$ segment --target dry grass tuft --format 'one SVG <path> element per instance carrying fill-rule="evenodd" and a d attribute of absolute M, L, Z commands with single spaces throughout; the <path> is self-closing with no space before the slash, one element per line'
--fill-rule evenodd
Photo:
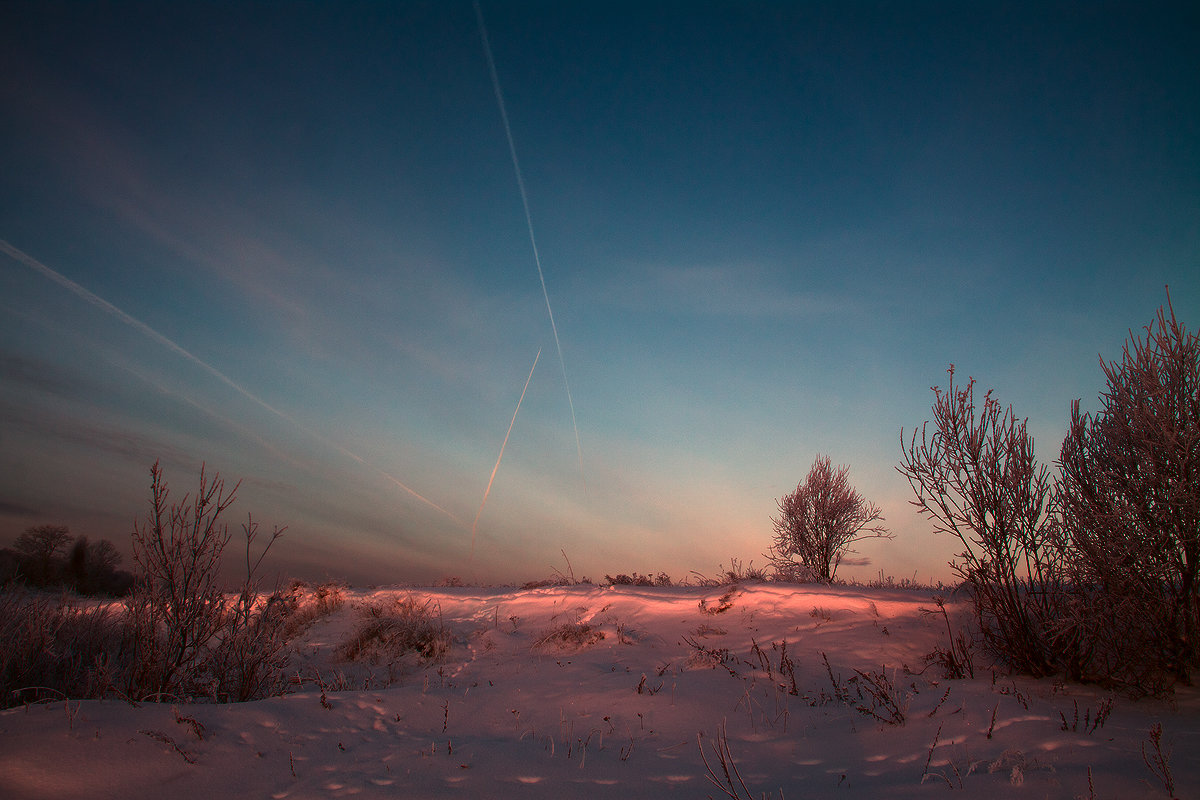
<path fill-rule="evenodd" d="M 348 639 L 338 646 L 338 654 L 348 661 L 368 661 L 372 663 L 393 662 L 411 653 L 426 661 L 435 661 L 444 657 L 450 649 L 452 638 L 436 613 L 432 603 L 411 596 L 396 600 L 391 604 L 374 604 L 363 609 L 361 622 Z"/>
<path fill-rule="evenodd" d="M 581 650 L 591 646 L 605 637 L 605 633 L 592 625 L 580 622 L 565 623 L 541 633 L 532 645 L 532 649 L 546 651 L 572 651 Z"/>

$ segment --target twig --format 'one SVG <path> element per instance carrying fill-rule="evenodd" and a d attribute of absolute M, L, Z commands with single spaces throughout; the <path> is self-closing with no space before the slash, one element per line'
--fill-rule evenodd
<path fill-rule="evenodd" d="M 928 752 L 921 779 L 922 784 L 929 773 L 929 769 L 931 762 L 933 753 L 938 743 L 942 729 L 942 725 L 939 726 Z"/>
<path fill-rule="evenodd" d="M 706 768 L 708 780 L 732 800 L 753 800 L 753 795 L 742 778 L 729 748 L 726 727 L 726 721 L 722 720 L 718 730 L 715 744 L 710 745 L 721 768 L 722 781 L 707 760 L 702 743 L 703 733 L 697 733 L 697 743 Z M 739 790 L 745 794 L 739 794 Z"/>
<path fill-rule="evenodd" d="M 1164 754 L 1162 742 L 1162 723 L 1156 723 L 1149 729 L 1149 740 L 1152 745 L 1153 753 L 1147 753 L 1145 742 L 1141 746 L 1144 762 L 1153 775 L 1161 781 L 1166 791 L 1172 798 L 1176 798 L 1175 785 L 1170 766 L 1171 751 L 1169 747 Z"/>
<path fill-rule="evenodd" d="M 143 729 L 138 732 L 162 743 L 170 745 L 188 764 L 196 764 L 195 759 L 178 745 L 171 737 L 161 732 L 157 731 Z"/>

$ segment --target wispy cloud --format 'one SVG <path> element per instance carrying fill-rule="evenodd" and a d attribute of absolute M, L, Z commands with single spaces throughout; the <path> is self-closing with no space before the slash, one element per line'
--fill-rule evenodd
<path fill-rule="evenodd" d="M 465 528 L 465 524 L 454 514 L 421 494 L 385 470 L 369 462 L 356 453 L 305 426 L 293 417 L 269 404 L 234 381 L 212 365 L 193 354 L 140 320 L 133 317 L 92 292 L 4 241 L 0 239 L 0 251 L 20 262 L 88 302 L 117 318 L 151 340 L 202 369 L 208 374 L 262 408 L 290 424 L 313 439 L 367 468 L 379 472 L 393 484 L 414 498 L 440 512 Z"/>
<path fill-rule="evenodd" d="M 0 351 L 0 378 L 10 386 L 19 385 L 32 389 L 36 392 L 71 400 L 75 400 L 94 394 L 97 388 L 91 381 L 78 374 L 73 374 L 55 365 L 41 359 L 30 358 L 10 352 Z"/>
<path fill-rule="evenodd" d="M 863 309 L 863 302 L 846 294 L 819 290 L 797 291 L 780 271 L 753 264 L 721 265 L 635 265 L 619 272 L 619 277 L 601 289 L 608 302 L 640 311 L 719 317 L 770 318 L 809 318 L 850 313 Z"/>
<path fill-rule="evenodd" d="M 7 428 L 26 431 L 39 439 L 62 442 L 85 450 L 98 451 L 140 463 L 148 463 L 160 458 L 187 462 L 192 456 L 164 439 L 136 431 L 127 426 L 80 419 L 76 416 L 43 408 L 35 409 L 4 402 L 0 407 Z"/>
<path fill-rule="evenodd" d="M 24 517 L 37 517 L 44 516 L 43 512 L 37 509 L 27 506 L 21 504 L 4 501 L 0 501 L 0 515 Z"/>

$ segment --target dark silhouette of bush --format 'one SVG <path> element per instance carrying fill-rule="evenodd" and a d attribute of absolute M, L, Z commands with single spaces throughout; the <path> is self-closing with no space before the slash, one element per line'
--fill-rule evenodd
<path fill-rule="evenodd" d="M 0 548 L 0 587 L 3 587 L 18 580 L 21 575 L 21 557 L 16 551 L 10 548 Z"/>
<path fill-rule="evenodd" d="M 169 505 L 167 486 L 157 463 L 151 468 L 151 512 L 146 522 L 136 525 L 133 539 L 137 576 L 114 569 L 120 556 L 109 541 L 92 544 L 80 536 L 58 570 L 72 585 L 86 591 L 134 590 L 123 604 L 82 604 L 66 591 L 57 597 L 28 591 L 15 580 L 0 589 L 0 707 L 50 697 L 100 697 L 113 694 L 133 700 L 189 700 L 203 697 L 219 702 L 254 700 L 281 691 L 287 632 L 303 628 L 297 592 L 263 592 L 257 568 L 283 530 L 276 528 L 254 558 L 259 526 L 249 517 L 244 527 L 247 576 L 235 598 L 227 597 L 217 584 L 222 553 L 231 538 L 219 515 L 233 502 L 236 489 L 227 493 L 218 475 L 209 483 L 203 469 L 196 499 Z M 22 557 L 57 552 L 64 541 L 52 531 L 31 528 Z M 340 601 L 327 591 L 318 597 L 319 614 Z"/>
<path fill-rule="evenodd" d="M 65 526 L 45 524 L 28 528 L 14 543 L 14 549 L 0 550 L 0 585 L 17 579 L 29 587 L 47 589 L 66 588 L 85 595 L 120 596 L 128 592 L 132 584 L 132 574 L 116 569 L 122 558 L 114 544 L 106 538 L 91 544 L 85 535 L 72 540 L 69 529 Z"/>

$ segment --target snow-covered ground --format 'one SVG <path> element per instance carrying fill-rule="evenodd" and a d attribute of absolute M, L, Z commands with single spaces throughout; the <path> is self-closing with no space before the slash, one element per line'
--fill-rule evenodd
<path fill-rule="evenodd" d="M 923 656 L 948 640 L 943 619 L 921 612 L 934 607 L 929 592 L 750 583 L 731 587 L 555 587 L 527 590 L 469 588 L 349 590 L 343 609 L 319 621 L 294 643 L 295 693 L 246 704 L 129 704 L 119 700 L 58 702 L 0 711 L 0 798 L 272 798 L 401 797 L 408 798 L 727 797 L 707 776 L 724 777 L 723 752 L 738 797 L 827 797 L 1168 798 L 1150 731 L 1158 724 L 1177 798 L 1200 797 L 1200 692 L 1185 688 L 1169 701 L 1124 699 L 1095 688 L 993 674 L 980 657 L 975 679 L 947 680 Z M 437 664 L 340 663 L 333 652 L 355 627 L 362 606 L 410 596 L 432 604 L 455 639 L 450 653 Z M 577 632 L 578 643 L 546 634 Z"/>

